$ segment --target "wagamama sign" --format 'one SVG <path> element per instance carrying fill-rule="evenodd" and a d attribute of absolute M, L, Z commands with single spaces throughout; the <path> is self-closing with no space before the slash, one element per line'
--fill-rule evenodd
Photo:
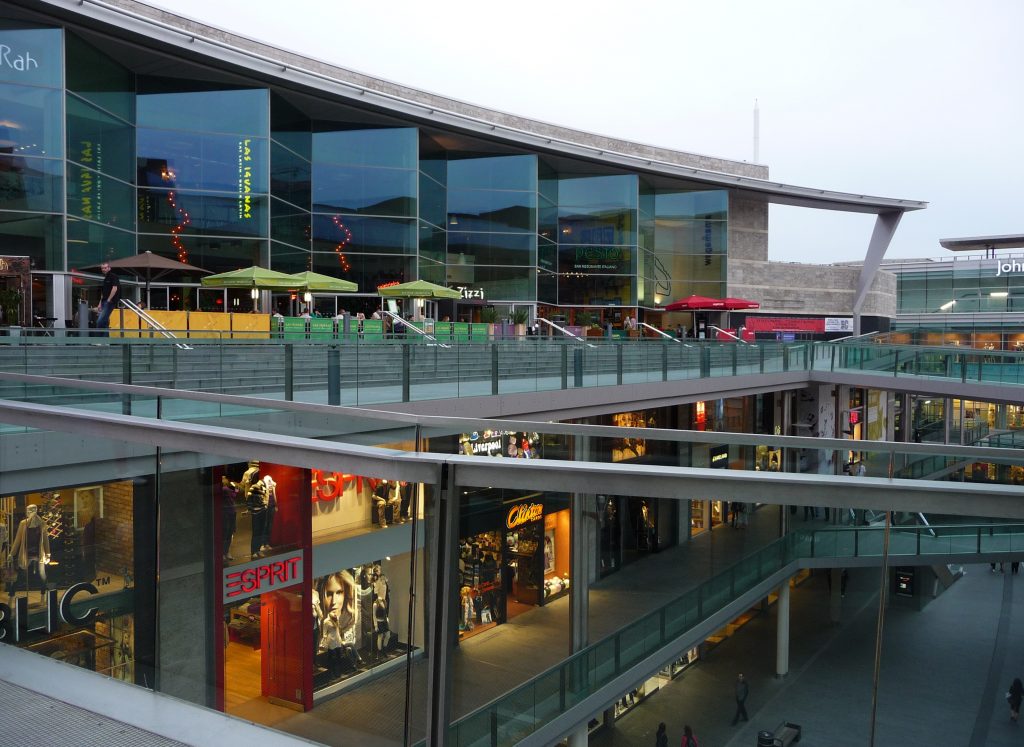
<path fill-rule="evenodd" d="M 7 67 L 20 72 L 26 72 L 39 67 L 39 63 L 29 52 L 17 53 L 9 46 L 5 44 L 0 44 L 0 68 Z"/>

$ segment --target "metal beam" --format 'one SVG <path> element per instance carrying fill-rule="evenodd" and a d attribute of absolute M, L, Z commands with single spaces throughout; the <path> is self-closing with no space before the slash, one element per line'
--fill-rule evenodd
<path fill-rule="evenodd" d="M 859 279 L 857 290 L 852 309 L 854 321 L 854 335 L 861 335 L 860 323 L 862 306 L 876 273 L 887 250 L 896 229 L 903 215 L 903 211 L 891 211 L 889 212 L 880 212 L 877 216 Z"/>

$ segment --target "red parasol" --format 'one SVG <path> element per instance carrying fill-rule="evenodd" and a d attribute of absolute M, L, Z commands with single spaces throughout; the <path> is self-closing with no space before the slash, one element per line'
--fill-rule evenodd
<path fill-rule="evenodd" d="M 673 302 L 664 307 L 664 311 L 713 310 L 726 308 L 725 301 L 697 295 L 690 296 Z"/>

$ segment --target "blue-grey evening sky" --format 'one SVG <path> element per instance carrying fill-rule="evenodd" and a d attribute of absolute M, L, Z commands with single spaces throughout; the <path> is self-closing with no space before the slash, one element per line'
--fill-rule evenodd
<path fill-rule="evenodd" d="M 760 161 L 770 167 L 770 179 L 786 183 L 872 195 L 929 201 L 929 209 L 906 215 L 890 247 L 889 257 L 939 257 L 939 238 L 1024 232 L 1024 48 L 1019 37 L 1024 25 L 1024 1 L 1007 0 L 863 0 L 839 3 L 816 0 L 622 1 L 524 0 L 514 3 L 397 0 L 385 3 L 311 0 L 164 0 L 161 4 L 185 16 L 361 72 L 488 107 L 593 132 L 692 152 L 742 160 L 753 160 L 753 105 L 760 102 Z M 823 262 L 862 258 L 874 217 L 772 206 L 769 256 L 774 260 Z"/>

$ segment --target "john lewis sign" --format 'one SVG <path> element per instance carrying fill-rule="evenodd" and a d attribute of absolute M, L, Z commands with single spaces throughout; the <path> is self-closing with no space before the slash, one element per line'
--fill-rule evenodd
<path fill-rule="evenodd" d="M 1005 262 L 997 262 L 997 278 L 1005 274 L 1016 274 L 1024 272 L 1024 263 L 1016 260 Z"/>

